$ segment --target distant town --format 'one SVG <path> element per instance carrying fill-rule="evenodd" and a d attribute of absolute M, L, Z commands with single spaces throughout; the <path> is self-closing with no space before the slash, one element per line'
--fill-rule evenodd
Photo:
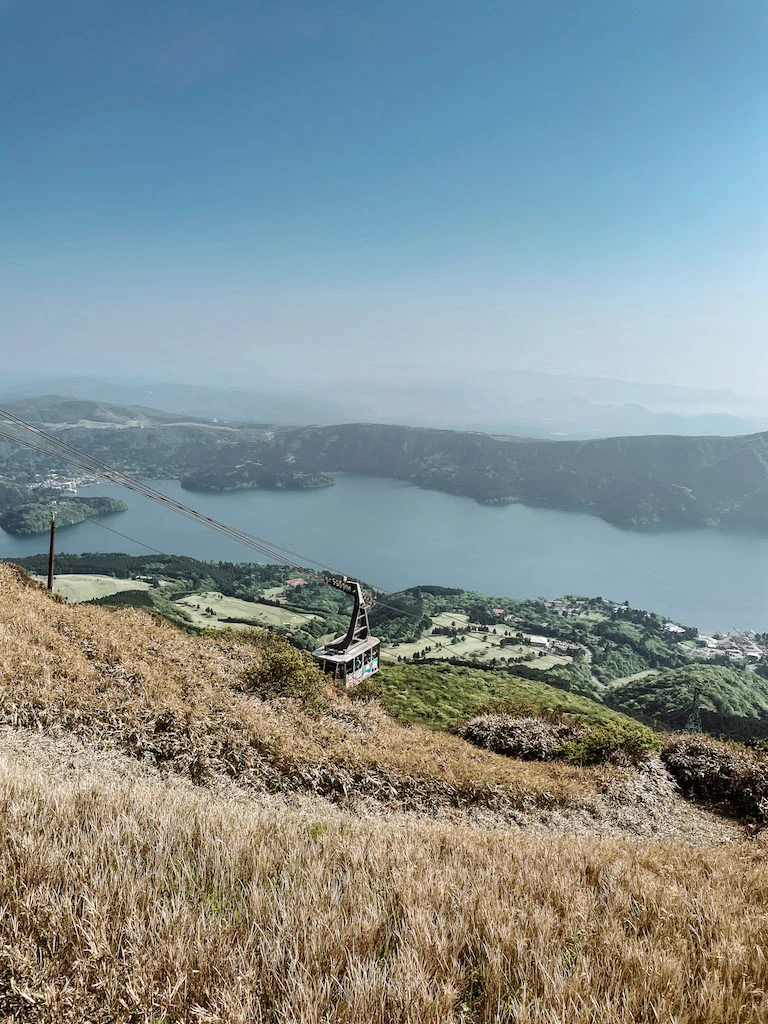
<path fill-rule="evenodd" d="M 768 635 L 759 633 L 752 629 L 742 630 L 734 629 L 727 633 L 720 632 L 708 633 L 698 631 L 694 637 L 690 637 L 691 629 L 668 620 L 664 625 L 665 630 L 674 637 L 680 635 L 678 646 L 684 654 L 696 660 L 707 661 L 724 656 L 733 661 L 744 661 L 757 663 L 768 654 Z M 589 616 L 589 601 L 580 598 L 545 601 L 548 607 L 556 613 L 574 616 Z M 539 646 L 550 646 L 560 649 L 564 649 L 561 641 L 555 641 L 546 637 L 530 637 L 530 643 Z M 613 611 L 619 611 L 622 606 L 614 604 Z"/>
<path fill-rule="evenodd" d="M 72 496 L 77 495 L 79 488 L 94 485 L 102 482 L 98 477 L 86 474 L 75 475 L 52 472 L 44 476 L 37 474 L 34 480 L 26 485 L 31 490 L 56 491 L 65 496 Z"/>

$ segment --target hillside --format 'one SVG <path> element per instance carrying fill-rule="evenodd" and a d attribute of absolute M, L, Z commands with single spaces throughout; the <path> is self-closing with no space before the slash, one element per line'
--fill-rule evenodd
<path fill-rule="evenodd" d="M 427 429 L 367 424 L 280 430 L 259 445 L 235 444 L 219 454 L 216 460 L 183 478 L 184 487 L 222 490 L 238 486 L 248 479 L 249 466 L 285 465 L 304 472 L 347 472 L 389 476 L 493 504 L 512 502 L 590 513 L 617 524 L 638 527 L 669 525 L 707 526 L 722 525 L 768 529 L 768 433 L 735 438 L 655 436 L 556 442 Z"/>
<path fill-rule="evenodd" d="M 674 729 L 687 725 L 695 688 L 701 693 L 698 722 L 703 731 L 744 739 L 768 733 L 768 634 L 701 635 L 695 628 L 673 623 L 656 613 L 597 598 L 569 595 L 551 600 L 514 599 L 441 586 L 426 585 L 391 594 L 371 607 L 370 624 L 383 643 L 382 663 L 385 667 L 376 689 L 377 698 L 397 719 L 434 726 L 454 726 L 488 700 L 532 696 L 541 707 L 575 709 L 582 703 L 582 714 L 610 716 L 610 708 Z M 309 569 L 298 579 L 296 566 L 253 563 L 205 562 L 184 556 L 93 553 L 78 555 L 59 555 L 54 590 L 68 601 L 150 609 L 191 632 L 218 630 L 256 631 L 266 626 L 278 631 L 299 649 L 314 650 L 328 634 L 339 635 L 348 625 L 350 599 L 317 580 Z M 19 560 L 22 567 L 41 578 L 47 575 L 47 556 L 43 553 Z M 702 691 L 697 680 L 709 681 Z"/>
<path fill-rule="evenodd" d="M 733 437 L 648 436 L 608 438 L 583 441 L 549 441 L 466 432 L 363 423 L 290 428 L 192 422 L 154 411 L 66 399 L 31 399 L 17 405 L 17 411 L 55 430 L 65 430 L 67 440 L 119 468 L 152 477 L 179 477 L 188 489 L 231 490 L 252 487 L 304 488 L 331 485 L 333 472 L 383 475 L 494 504 L 512 502 L 590 513 L 613 523 L 642 528 L 661 526 L 724 526 L 768 530 L 768 433 Z M 50 460 L 1 440 L 0 472 L 22 483 L 51 468 Z"/>
<path fill-rule="evenodd" d="M 534 1024 L 616 1022 L 761 1020 L 768 1009 L 768 973 L 761 950 L 767 877 L 764 840 L 743 841 L 742 828 L 680 799 L 659 766 L 637 769 L 525 762 L 483 751 L 450 734 L 397 724 L 372 703 L 326 689 L 307 658 L 270 633 L 194 637 L 140 611 L 68 605 L 49 597 L 20 570 L 0 565 L 0 863 L 4 911 L 0 919 L 0 1010 L 8 1021 L 79 1022 L 303 1021 L 459 1024 L 520 1019 Z"/>
<path fill-rule="evenodd" d="M 200 783 L 223 775 L 256 792 L 304 791 L 342 800 L 353 794 L 383 799 L 403 807 L 457 809 L 477 806 L 505 816 L 538 806 L 563 815 L 595 812 L 603 803 L 595 777 L 564 765 L 531 766 L 482 752 L 448 734 L 396 723 L 370 701 L 352 702 L 342 694 L 320 695 L 324 682 L 309 658 L 271 632 L 194 637 L 140 610 L 67 605 L 49 598 L 41 587 L 12 566 L 0 565 L 0 723 L 61 734 L 62 728 L 83 739 L 98 742 L 178 771 Z"/>
<path fill-rule="evenodd" d="M 768 737 L 768 680 L 755 672 L 736 671 L 725 667 L 705 666 L 690 666 L 634 680 L 610 688 L 606 699 L 613 707 L 671 729 L 693 728 L 741 740 Z"/>

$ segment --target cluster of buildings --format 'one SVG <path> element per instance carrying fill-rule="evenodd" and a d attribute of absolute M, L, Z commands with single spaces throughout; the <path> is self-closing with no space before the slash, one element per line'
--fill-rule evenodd
<path fill-rule="evenodd" d="M 79 487 L 90 485 L 98 482 L 98 478 L 85 475 L 79 476 L 66 476 L 56 472 L 52 472 L 45 477 L 37 476 L 34 482 L 28 485 L 31 490 L 50 490 L 57 491 L 66 496 L 76 495 Z"/>
<path fill-rule="evenodd" d="M 759 661 L 768 654 L 768 645 L 758 635 L 754 630 L 736 630 L 728 634 L 699 634 L 695 646 L 691 646 L 687 643 L 680 643 L 687 654 L 699 659 L 709 660 L 718 655 L 724 655 L 734 660 L 755 662 Z"/>

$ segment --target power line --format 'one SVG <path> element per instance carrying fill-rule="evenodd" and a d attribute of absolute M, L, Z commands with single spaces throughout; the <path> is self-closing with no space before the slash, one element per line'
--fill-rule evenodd
<path fill-rule="evenodd" d="M 121 538 L 163 557 L 172 557 L 166 553 L 139 540 L 86 516 L 83 521 L 88 522 Z M 316 620 L 316 615 L 293 608 L 290 608 L 291 613 L 308 622 Z"/>
<path fill-rule="evenodd" d="M 91 518 L 86 517 L 84 521 L 99 527 L 136 545 L 144 548 L 158 555 L 164 556 L 167 554 L 159 550 L 138 540 L 112 528 Z"/>
<path fill-rule="evenodd" d="M 287 563 L 298 570 L 322 580 L 321 574 L 303 564 L 284 556 L 292 555 L 325 568 L 332 574 L 345 575 L 326 564 L 278 545 L 273 544 L 200 513 L 190 507 L 167 496 L 141 481 L 134 478 L 48 433 L 1 409 L 0 413 L 11 419 L 11 431 L 0 430 L 0 435 L 38 452 L 94 474 L 112 483 L 117 483 L 223 535 L 265 555 L 278 563 Z M 154 547 L 88 518 L 89 522 L 158 554 L 165 554 Z M 308 621 L 313 621 L 316 616 L 293 609 L 293 614 Z"/>
<path fill-rule="evenodd" d="M 260 550 L 277 561 L 282 561 L 304 570 L 309 562 L 335 575 L 345 575 L 344 573 L 327 564 L 206 516 L 187 505 L 171 498 L 147 484 L 111 466 L 37 427 L 0 408 L 0 413 L 12 421 L 9 425 L 16 433 L 0 431 L 1 435 L 56 459 L 67 462 L 101 477 L 109 482 L 116 483 L 158 502 L 212 529 L 223 532 L 247 546 Z M 28 437 L 31 432 L 35 437 L 35 441 Z M 295 558 L 302 559 L 296 563 Z"/>
<path fill-rule="evenodd" d="M 111 467 L 63 442 L 59 445 L 51 435 L 32 440 L 21 431 L 13 434 L 0 429 L 0 435 L 55 459 L 62 461 L 140 494 L 200 524 L 265 555 L 275 561 L 289 564 L 298 569 L 320 576 L 317 572 L 306 567 L 306 562 L 314 562 L 333 574 L 344 574 L 309 557 L 304 556 L 207 516 L 122 472 Z M 295 560 L 292 555 L 304 559 L 304 564 Z M 34 427 L 34 434 L 45 434 Z"/>
<path fill-rule="evenodd" d="M 277 563 L 289 564 L 296 569 L 323 580 L 323 575 L 310 565 L 319 567 L 334 575 L 349 575 L 322 562 L 205 515 L 191 507 L 168 496 L 140 480 L 112 466 L 0 407 L 0 416 L 5 417 L 7 430 L 0 429 L 0 436 L 52 458 L 93 474 L 111 483 L 118 484 L 155 502 L 248 548 L 266 556 Z M 385 588 L 374 587 L 374 602 L 381 607 L 407 617 L 416 618 L 418 614 L 384 602 L 375 595 L 392 593 Z M 165 553 L 90 519 L 92 523 L 159 554 Z M 468 634 L 484 637 L 475 631 L 467 630 Z"/>

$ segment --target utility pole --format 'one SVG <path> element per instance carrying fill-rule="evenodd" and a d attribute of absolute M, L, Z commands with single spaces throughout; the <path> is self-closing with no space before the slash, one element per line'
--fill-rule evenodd
<path fill-rule="evenodd" d="M 55 517 L 55 510 L 51 510 L 50 533 L 49 561 L 48 566 L 48 585 L 47 589 L 51 593 L 53 592 L 54 580 L 55 546 L 55 532 L 56 528 Z"/>

